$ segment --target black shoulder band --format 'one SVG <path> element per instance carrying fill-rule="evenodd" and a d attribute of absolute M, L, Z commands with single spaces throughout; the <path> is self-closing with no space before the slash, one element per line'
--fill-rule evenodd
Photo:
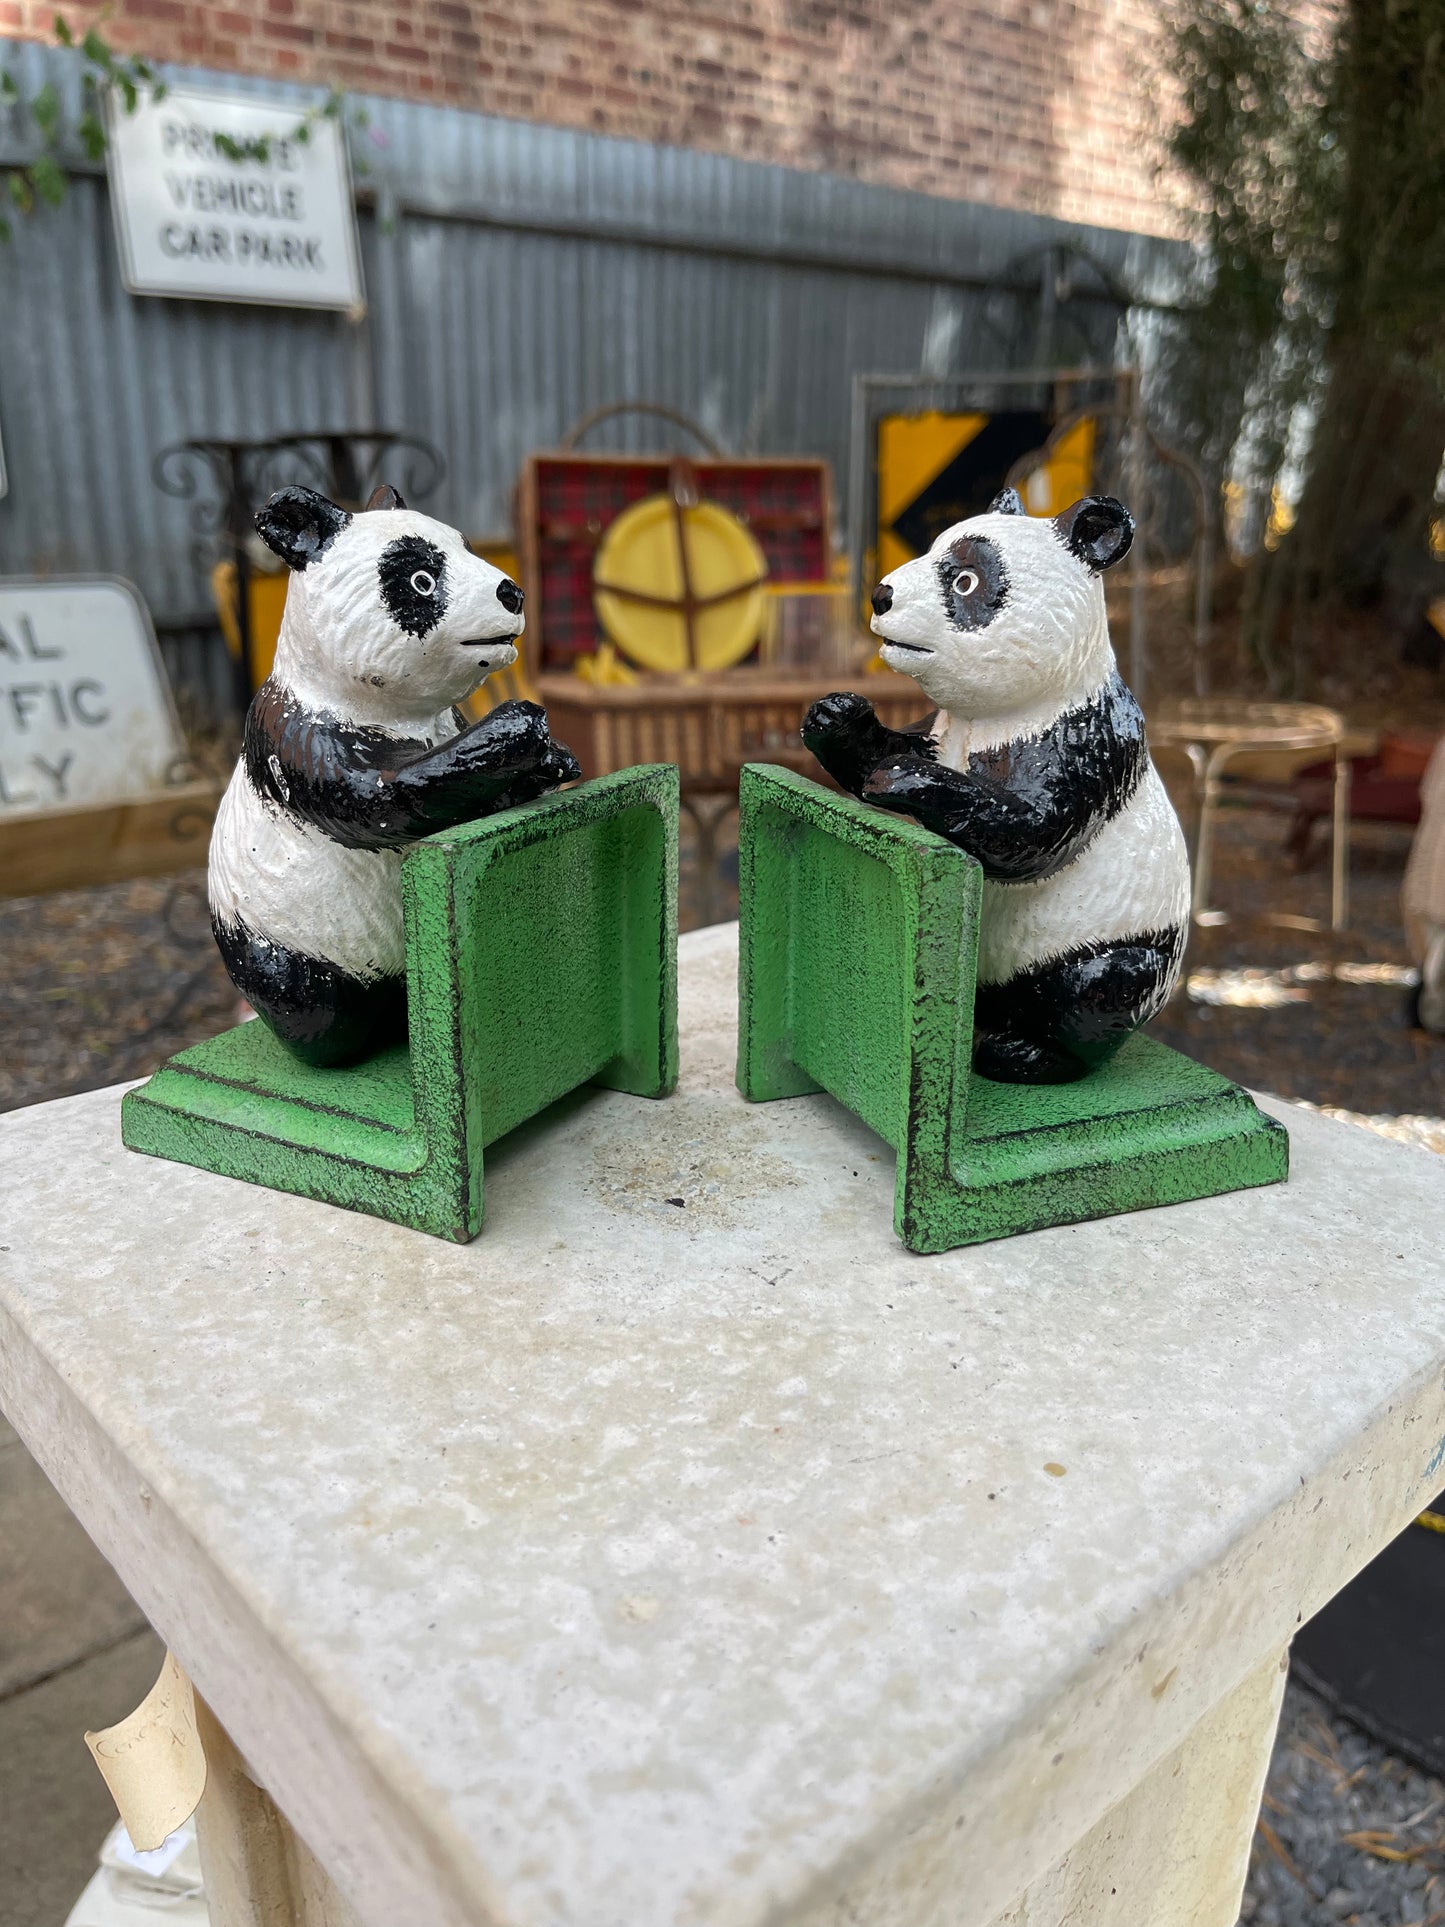
<path fill-rule="evenodd" d="M 1147 765 L 1144 719 L 1137 703 L 1116 671 L 1092 698 L 1064 714 L 1037 737 L 1023 738 L 971 756 L 962 773 L 910 757 L 891 759 L 874 768 L 863 789 L 868 800 L 915 816 L 923 825 L 970 851 L 994 880 L 1019 881 L 1047 878 L 1071 863 L 1131 798 Z"/>
<path fill-rule="evenodd" d="M 430 750 L 379 729 L 348 725 L 304 707 L 291 692 L 270 679 L 254 698 L 245 727 L 243 758 L 250 780 L 260 795 L 349 848 L 398 848 L 434 831 L 481 817 L 535 796 L 581 773 L 569 751 L 551 741 L 542 708 L 522 701 L 504 703 L 461 733 Z"/>

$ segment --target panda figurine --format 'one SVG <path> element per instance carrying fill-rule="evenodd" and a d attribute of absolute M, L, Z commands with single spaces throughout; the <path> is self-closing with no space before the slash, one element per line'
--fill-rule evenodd
<path fill-rule="evenodd" d="M 214 933 L 230 978 L 274 1033 L 302 1060 L 317 1067 L 350 1063 L 405 1032 L 405 974 L 400 851 L 416 839 L 537 796 L 581 774 L 568 749 L 550 739 L 543 709 L 511 700 L 470 726 L 453 709 L 493 671 L 513 663 L 523 623 L 521 587 L 472 552 L 460 532 L 408 509 L 395 489 L 380 487 L 361 513 L 352 514 L 308 487 L 288 487 L 274 494 L 254 518 L 261 538 L 291 571 L 272 673 L 249 706 L 240 761 L 219 806 L 209 853 L 208 893 Z"/>
<path fill-rule="evenodd" d="M 1126 507 L 1111 497 L 1086 497 L 1052 520 L 1030 518 L 1011 488 L 982 513 L 946 529 L 927 554 L 892 571 L 872 592 L 872 624 L 884 663 L 911 676 L 939 709 L 905 731 L 885 728 L 863 696 L 835 693 L 812 705 L 803 723 L 803 741 L 841 787 L 885 809 L 905 813 L 978 858 L 984 873 L 975 1012 L 975 1069 L 986 1077 L 1012 1083 L 1063 1083 L 1099 1067 L 1164 1004 L 1177 979 L 1187 936 L 1190 898 L 1189 862 L 1179 824 L 1147 751 L 1143 714 L 1118 672 L 1109 639 L 1101 573 L 1129 552 L 1134 526 Z"/>

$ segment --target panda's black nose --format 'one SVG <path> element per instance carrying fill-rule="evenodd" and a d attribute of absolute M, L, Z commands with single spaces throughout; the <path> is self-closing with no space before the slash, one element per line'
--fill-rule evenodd
<path fill-rule="evenodd" d="M 518 584 L 509 578 L 504 577 L 498 585 L 496 591 L 497 598 L 504 608 L 510 613 L 516 614 L 521 612 L 524 602 L 524 592 Z"/>
<path fill-rule="evenodd" d="M 890 610 L 893 600 L 893 588 L 886 583 L 879 583 L 872 592 L 871 603 L 874 614 L 881 616 Z"/>

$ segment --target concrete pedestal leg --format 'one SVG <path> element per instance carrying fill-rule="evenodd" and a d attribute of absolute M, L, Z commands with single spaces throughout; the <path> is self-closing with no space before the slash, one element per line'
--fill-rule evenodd
<path fill-rule="evenodd" d="M 1195 1927 L 1235 1927 L 1287 1672 L 1287 1654 L 1254 1671 L 1201 1721 L 1184 1741 L 990 1927 Z"/>
<path fill-rule="evenodd" d="M 211 1927 L 356 1927 L 356 1916 L 266 1793 L 253 1781 L 228 1735 L 198 1696 L 195 1701 L 197 1725 L 207 1758 L 207 1785 L 196 1815 L 198 1843 Z"/>

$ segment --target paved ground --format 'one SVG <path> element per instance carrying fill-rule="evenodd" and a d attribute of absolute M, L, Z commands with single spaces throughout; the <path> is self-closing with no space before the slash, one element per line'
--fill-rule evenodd
<path fill-rule="evenodd" d="M 101 1841 L 114 1819 L 114 1807 L 83 1743 L 84 1731 L 111 1724 L 134 1708 L 158 1673 L 163 1649 L 130 1599 L 4 1421 L 0 1419 L 0 1927 L 59 1927 L 89 1876 Z"/>
<path fill-rule="evenodd" d="M 1327 890 L 1322 870 L 1295 877 L 1281 865 L 1279 820 L 1239 815 L 1224 828 L 1216 899 L 1245 920 L 1200 935 L 1190 955 L 1196 995 L 1180 997 L 1154 1026 L 1157 1034 L 1250 1084 L 1359 1112 L 1445 1117 L 1445 1044 L 1405 1029 L 1397 900 L 1406 843 L 1397 831 L 1361 829 L 1356 838 L 1353 929 L 1343 941 L 1265 928 L 1252 919 L 1266 909 L 1319 914 Z M 89 1874 L 113 1810 L 80 1736 L 132 1709 L 159 1670 L 160 1648 L 121 1587 L 0 1420 L 0 1927 L 58 1927 Z M 209 941 L 197 877 L 176 884 L 146 882 L 7 905 L 0 933 L 0 1110 L 145 1073 L 163 1056 L 231 1022 L 234 1000 Z M 1256 1927 L 1445 1927 L 1445 1786 L 1422 1778 L 1291 1685 L 1242 1919 Z M 714 918 L 735 914 L 736 864 L 726 849 L 708 908 Z M 684 870 L 684 928 L 705 914 L 695 875 Z"/>

